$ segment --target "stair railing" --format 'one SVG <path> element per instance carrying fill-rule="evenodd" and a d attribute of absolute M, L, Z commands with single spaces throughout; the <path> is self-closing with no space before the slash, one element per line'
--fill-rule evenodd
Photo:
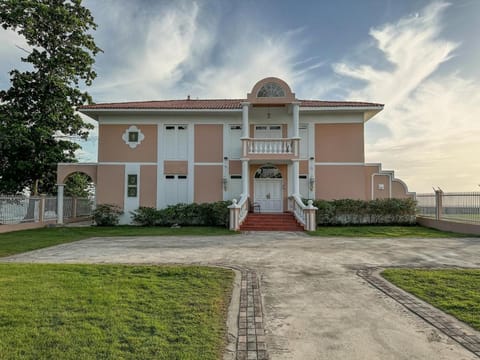
<path fill-rule="evenodd" d="M 229 229 L 235 231 L 239 231 L 242 224 L 246 218 L 248 214 L 249 202 L 248 203 L 249 196 L 243 193 L 238 202 L 237 202 L 236 198 L 232 200 L 232 205 L 228 206 L 230 213 L 230 220 Z"/>
<path fill-rule="evenodd" d="M 313 206 L 313 201 L 309 199 L 306 206 L 298 194 L 293 194 L 289 199 L 292 201 L 291 208 L 296 219 L 304 228 L 304 230 L 309 231 L 316 231 L 316 212 L 317 208 Z"/>

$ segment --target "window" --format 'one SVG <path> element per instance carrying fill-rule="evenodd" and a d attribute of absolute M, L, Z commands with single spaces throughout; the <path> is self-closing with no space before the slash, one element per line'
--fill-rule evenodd
<path fill-rule="evenodd" d="M 138 183 L 138 178 L 136 174 L 129 174 L 127 177 L 127 196 L 130 197 L 137 197 Z"/>
<path fill-rule="evenodd" d="M 164 143 L 164 151 L 166 160 L 186 160 L 188 152 L 188 127 L 185 125 L 166 125 L 164 134 L 165 138 Z"/>
<path fill-rule="evenodd" d="M 180 203 L 188 203 L 188 184 L 187 175 L 165 175 L 165 184 L 164 188 L 166 205 L 172 205 Z"/>
<path fill-rule="evenodd" d="M 234 199 L 234 198 L 238 200 L 239 199 L 242 192 L 242 176 L 240 175 L 230 175 L 230 179 L 229 181 L 227 195 L 226 195 L 229 200 Z"/>
<path fill-rule="evenodd" d="M 299 175 L 299 191 L 302 198 L 308 199 L 309 197 L 309 185 L 308 176 L 306 175 Z"/>
<path fill-rule="evenodd" d="M 241 158 L 242 148 L 242 144 L 241 140 L 242 134 L 242 126 L 240 125 L 230 125 L 229 140 L 229 155 L 230 159 L 239 159 Z"/>
<path fill-rule="evenodd" d="M 131 142 L 138 142 L 138 132 L 136 131 L 129 131 L 128 134 L 128 141 Z"/>
<path fill-rule="evenodd" d="M 122 138 L 127 145 L 132 149 L 135 149 L 145 138 L 144 134 L 141 131 L 137 126 L 132 125 L 128 128 L 125 131 L 122 136 Z"/>
<path fill-rule="evenodd" d="M 309 144 L 308 133 L 308 127 L 305 123 L 305 125 L 301 125 L 299 126 L 300 144 L 300 158 L 303 159 L 308 159 L 308 148 Z"/>
<path fill-rule="evenodd" d="M 279 85 L 275 83 L 271 82 L 270 82 L 268 83 L 267 83 L 261 87 L 257 94 L 257 97 L 285 97 L 285 92 L 283 88 Z"/>

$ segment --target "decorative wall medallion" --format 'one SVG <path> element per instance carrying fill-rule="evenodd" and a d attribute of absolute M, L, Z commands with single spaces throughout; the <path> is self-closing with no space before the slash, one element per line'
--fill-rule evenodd
<path fill-rule="evenodd" d="M 145 137 L 143 133 L 142 133 L 140 129 L 133 125 L 132 125 L 123 133 L 122 138 L 127 145 L 131 148 L 135 148 L 143 141 Z"/>

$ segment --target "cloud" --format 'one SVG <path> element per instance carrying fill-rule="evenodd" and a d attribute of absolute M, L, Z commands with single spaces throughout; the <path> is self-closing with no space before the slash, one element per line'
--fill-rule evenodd
<path fill-rule="evenodd" d="M 375 46 L 390 64 L 384 68 L 375 68 L 367 64 L 357 64 L 345 61 L 334 64 L 333 69 L 337 74 L 362 81 L 363 86 L 350 92 L 349 98 L 385 102 L 385 110 L 367 124 L 367 131 L 376 129 L 379 124 L 387 127 L 389 131 L 369 137 L 366 145 L 367 161 L 382 161 L 385 168 L 392 168 L 397 170 L 396 174 L 407 182 L 415 191 L 430 191 L 433 184 L 449 191 L 474 190 L 479 181 L 480 167 L 474 157 L 480 153 L 480 122 L 477 121 L 475 112 L 480 106 L 480 87 L 475 83 L 462 78 L 457 74 L 444 74 L 439 71 L 441 64 L 451 59 L 454 51 L 460 45 L 441 38 L 442 17 L 449 4 L 442 2 L 434 2 L 415 15 L 406 17 L 393 24 L 387 24 L 369 32 L 375 42 Z"/>

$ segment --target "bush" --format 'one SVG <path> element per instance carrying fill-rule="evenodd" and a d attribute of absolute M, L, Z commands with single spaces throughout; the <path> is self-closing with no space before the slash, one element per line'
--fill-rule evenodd
<path fill-rule="evenodd" d="M 159 221 L 160 215 L 157 209 L 148 207 L 139 207 L 136 211 L 132 212 L 132 219 L 134 223 L 144 226 L 153 226 L 157 225 L 158 221 Z"/>
<path fill-rule="evenodd" d="M 375 224 L 414 224 L 416 220 L 415 215 L 416 202 L 412 199 L 378 199 L 369 201 L 346 199 L 328 201 L 322 200 L 315 200 L 313 204 L 318 208 L 316 216 L 318 225 L 342 225 Z"/>
<path fill-rule="evenodd" d="M 228 227 L 229 223 L 229 211 L 228 206 L 232 203 L 229 201 L 218 201 L 220 202 L 198 204 L 194 203 L 190 204 L 178 203 L 180 204 L 170 205 L 163 209 L 158 209 L 145 207 L 141 207 L 132 213 L 132 218 L 135 223 L 144 226 L 171 226 L 175 225 L 186 226 L 217 226 Z"/>
<path fill-rule="evenodd" d="M 118 225 L 119 221 L 119 216 L 123 214 L 123 212 L 117 205 L 105 204 L 101 204 L 96 207 L 93 213 L 93 218 L 97 226 L 111 226 Z"/>

